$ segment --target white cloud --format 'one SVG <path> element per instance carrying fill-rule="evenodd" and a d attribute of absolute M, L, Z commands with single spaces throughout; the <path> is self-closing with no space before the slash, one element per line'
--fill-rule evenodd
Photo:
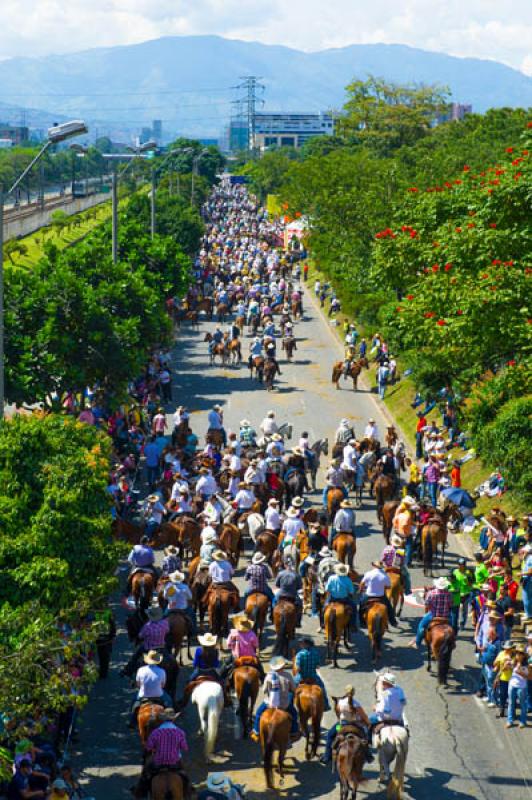
<path fill-rule="evenodd" d="M 396 42 L 457 55 L 496 59 L 532 74 L 532 3 L 528 0 L 449 0 L 404 0 L 400 5 L 394 0 L 372 0 L 371 4 L 356 0 L 274 0 L 177 0 L 57 0 L 2 0 L 0 7 L 0 58 L 16 56 L 33 56 L 79 50 L 92 47 L 134 43 L 165 35 L 188 34 L 213 34 L 286 45 L 306 50 L 315 50 L 355 43 Z"/>

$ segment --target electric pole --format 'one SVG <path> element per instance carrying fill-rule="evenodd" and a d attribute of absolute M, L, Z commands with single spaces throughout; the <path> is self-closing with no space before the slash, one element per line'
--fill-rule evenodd
<path fill-rule="evenodd" d="M 248 138 L 248 148 L 249 152 L 253 152 L 255 148 L 255 122 L 257 104 L 264 104 L 264 100 L 258 98 L 257 94 L 258 90 L 265 91 L 265 86 L 259 82 L 260 78 L 256 76 L 242 76 L 240 80 L 244 81 L 235 88 L 240 89 L 246 89 L 246 95 L 242 100 L 246 107 Z"/>

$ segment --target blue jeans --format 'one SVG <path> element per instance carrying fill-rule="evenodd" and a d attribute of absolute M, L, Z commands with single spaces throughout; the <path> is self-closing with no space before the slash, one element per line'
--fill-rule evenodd
<path fill-rule="evenodd" d="M 380 399 L 383 400 L 384 398 L 387 384 L 385 383 L 379 382 L 378 385 L 378 394 Z"/>
<path fill-rule="evenodd" d="M 416 636 L 416 643 L 418 647 L 422 644 L 425 632 L 433 618 L 432 612 L 427 612 L 421 619 L 418 625 Z"/>
<path fill-rule="evenodd" d="M 450 622 L 452 626 L 456 635 L 458 632 L 458 622 L 460 606 L 452 606 L 450 614 Z"/>
<path fill-rule="evenodd" d="M 470 600 L 470 594 L 465 596 L 461 597 L 461 619 L 460 626 L 462 629 L 465 628 L 467 622 L 468 612 Z"/>
<path fill-rule="evenodd" d="M 153 486 L 157 480 L 159 476 L 159 466 L 152 467 L 148 466 L 146 467 L 147 473 L 147 482 L 149 486 Z"/>
<path fill-rule="evenodd" d="M 408 536 L 405 541 L 405 564 L 408 568 L 412 563 L 413 553 L 413 536 Z"/>
<path fill-rule="evenodd" d="M 323 488 L 322 499 L 322 504 L 324 508 L 327 508 L 327 496 L 328 492 L 331 487 L 326 485 L 324 489 Z M 342 490 L 345 500 L 348 496 L 348 491 L 345 487 L 341 486 L 343 487 L 336 487 L 341 489 Z"/>
<path fill-rule="evenodd" d="M 494 681 L 496 674 L 495 670 L 487 664 L 483 666 L 483 672 L 485 680 L 487 697 L 489 703 L 495 703 L 495 696 Z"/>
<path fill-rule="evenodd" d="M 421 459 L 423 455 L 423 433 L 419 432 L 416 432 L 416 457 L 417 459 Z"/>
<path fill-rule="evenodd" d="M 500 680 L 498 685 L 499 699 L 499 706 L 501 714 L 503 714 L 508 700 L 509 690 L 509 682 Z"/>
<path fill-rule="evenodd" d="M 528 710 L 531 714 L 532 712 L 532 679 L 527 681 L 528 704 Z"/>
<path fill-rule="evenodd" d="M 527 695 L 527 686 L 521 689 L 514 687 L 512 687 L 509 692 L 508 722 L 512 724 L 515 720 L 517 703 L 519 700 L 520 712 L 520 723 L 526 725 L 528 700 Z"/>
<path fill-rule="evenodd" d="M 522 598 L 523 602 L 525 616 L 529 618 L 532 617 L 532 577 L 528 576 L 523 579 Z"/>
<path fill-rule="evenodd" d="M 427 482 L 426 486 L 427 486 L 429 498 L 433 507 L 436 507 L 437 503 L 438 486 L 438 482 Z"/>
<path fill-rule="evenodd" d="M 291 734 L 297 733 L 299 730 L 299 722 L 297 712 L 293 703 L 293 698 L 291 697 L 289 705 L 287 709 L 285 709 L 291 716 L 292 725 L 291 726 Z M 253 727 L 253 731 L 258 735 L 260 731 L 260 719 L 265 710 L 269 708 L 268 704 L 263 701 L 257 709 L 255 716 Z"/>

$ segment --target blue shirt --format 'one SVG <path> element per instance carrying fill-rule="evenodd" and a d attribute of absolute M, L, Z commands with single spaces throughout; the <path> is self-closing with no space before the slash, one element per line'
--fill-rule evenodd
<path fill-rule="evenodd" d="M 331 599 L 346 599 L 350 596 L 353 596 L 355 592 L 353 583 L 349 576 L 341 576 L 334 574 L 329 577 L 326 586 L 326 591 L 331 595 Z"/>
<path fill-rule="evenodd" d="M 128 557 L 128 561 L 133 565 L 137 567 L 146 567 L 154 564 L 155 558 L 152 548 L 146 545 L 142 545 L 138 544 L 133 547 Z"/>
<path fill-rule="evenodd" d="M 155 442 L 151 442 L 145 445 L 144 454 L 146 458 L 146 466 L 152 468 L 157 467 L 159 463 L 160 454 L 159 447 Z"/>

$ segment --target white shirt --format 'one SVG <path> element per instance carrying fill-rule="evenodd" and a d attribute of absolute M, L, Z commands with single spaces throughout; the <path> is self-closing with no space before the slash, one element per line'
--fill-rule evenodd
<path fill-rule="evenodd" d="M 235 454 L 233 454 L 230 459 L 229 466 L 230 470 L 239 472 L 241 469 L 241 460 L 239 456 Z"/>
<path fill-rule="evenodd" d="M 227 561 L 219 562 L 214 560 L 209 567 L 209 574 L 213 583 L 224 583 L 231 580 L 234 572 L 232 565 Z"/>
<path fill-rule="evenodd" d="M 304 524 L 302 520 L 298 518 L 285 518 L 284 523 L 283 521 L 282 529 L 288 537 L 296 537 L 299 532 L 304 528 Z"/>
<path fill-rule="evenodd" d="M 276 422 L 274 418 L 267 417 L 260 423 L 260 429 L 265 436 L 270 436 L 278 432 L 278 427 Z"/>
<path fill-rule="evenodd" d="M 196 493 L 200 495 L 210 495 L 215 494 L 218 489 L 217 484 L 215 480 L 212 475 L 202 475 L 196 484 Z"/>
<path fill-rule="evenodd" d="M 188 492 L 189 488 L 187 482 L 181 479 L 177 479 L 172 486 L 171 499 L 179 501 L 181 497 L 181 493 L 179 490 L 183 488 Z"/>
<path fill-rule="evenodd" d="M 385 589 L 390 587 L 391 584 L 389 576 L 381 570 L 374 568 L 366 573 L 363 577 L 364 586 L 366 587 L 365 592 L 368 597 L 382 597 L 385 593 Z"/>
<path fill-rule="evenodd" d="M 165 507 L 159 501 L 151 505 L 147 514 L 148 519 L 155 522 L 160 525 L 165 511 Z"/>
<path fill-rule="evenodd" d="M 356 699 L 348 697 L 342 697 L 337 702 L 337 711 L 340 722 L 353 722 L 358 719 L 358 715 L 356 709 L 360 708 L 361 704 Z"/>
<path fill-rule="evenodd" d="M 240 477 L 232 477 L 228 485 L 228 491 L 231 495 L 234 500 L 239 491 L 238 487 L 240 482 Z"/>
<path fill-rule="evenodd" d="M 406 704 L 406 698 L 403 691 L 400 687 L 396 686 L 385 690 L 375 707 L 375 711 L 380 720 L 396 720 L 403 721 L 404 708 Z"/>
<path fill-rule="evenodd" d="M 281 526 L 281 519 L 280 514 L 277 508 L 268 507 L 265 512 L 265 528 L 269 530 L 279 530 Z"/>
<path fill-rule="evenodd" d="M 161 668 L 154 665 L 145 665 L 138 670 L 136 676 L 136 682 L 139 689 L 138 695 L 139 699 L 145 698 L 157 698 L 161 696 L 166 682 L 166 672 Z"/>
<path fill-rule="evenodd" d="M 261 481 L 260 476 L 257 472 L 255 467 L 249 466 L 246 471 L 244 475 L 244 482 L 251 484 L 259 484 Z"/>
<path fill-rule="evenodd" d="M 356 448 L 351 445 L 346 445 L 343 449 L 343 457 L 342 468 L 355 471 L 356 455 Z"/>
<path fill-rule="evenodd" d="M 248 489 L 241 489 L 236 493 L 235 501 L 238 507 L 242 509 L 250 509 L 255 501 L 255 497 L 253 492 Z"/>
<path fill-rule="evenodd" d="M 377 424 L 368 424 L 366 427 L 364 432 L 365 438 L 377 440 L 379 439 Z"/>

